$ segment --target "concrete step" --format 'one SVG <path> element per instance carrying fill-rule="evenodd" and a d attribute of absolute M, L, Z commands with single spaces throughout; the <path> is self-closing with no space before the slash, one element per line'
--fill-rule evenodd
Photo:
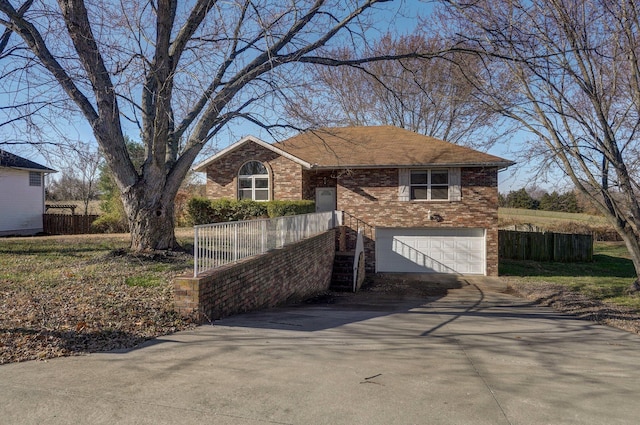
<path fill-rule="evenodd" d="M 332 277 L 332 281 L 330 289 L 336 291 L 352 291 L 353 285 L 353 264 L 355 253 L 351 251 L 347 252 L 336 252 L 333 266 Z"/>

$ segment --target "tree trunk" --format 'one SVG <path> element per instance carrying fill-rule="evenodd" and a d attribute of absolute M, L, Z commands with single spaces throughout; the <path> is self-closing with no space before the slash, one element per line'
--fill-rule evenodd
<path fill-rule="evenodd" d="M 143 186 L 137 190 L 132 190 L 123 196 L 123 201 L 129 222 L 131 235 L 131 250 L 138 252 L 142 251 L 169 250 L 179 248 L 175 235 L 174 202 L 175 195 L 171 196 L 168 190 L 158 197 L 157 192 Z"/>
<path fill-rule="evenodd" d="M 640 241 L 632 229 L 628 228 L 628 229 L 619 230 L 618 232 L 621 236 L 628 250 L 635 269 L 637 278 L 629 287 L 629 292 L 634 293 L 640 291 L 640 269 Z"/>

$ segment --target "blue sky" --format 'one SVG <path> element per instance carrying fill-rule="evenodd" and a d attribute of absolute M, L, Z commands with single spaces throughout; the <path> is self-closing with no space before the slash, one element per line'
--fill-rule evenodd
<path fill-rule="evenodd" d="M 373 37 L 388 32 L 393 32 L 402 34 L 411 33 L 417 24 L 417 15 L 427 16 L 432 8 L 431 2 L 415 0 L 403 0 L 405 1 L 384 3 L 380 5 L 375 17 L 376 29 L 371 31 Z M 268 142 L 275 141 L 264 129 L 245 121 L 231 123 L 228 127 L 218 134 L 216 138 L 209 143 L 213 149 L 221 149 L 247 135 L 252 135 Z M 506 192 L 517 189 L 528 184 L 533 171 L 527 169 L 526 164 L 522 164 L 500 173 L 500 192 Z M 487 152 L 508 159 L 515 160 L 524 140 L 524 135 L 516 135 L 511 142 L 493 146 Z M 68 136 L 72 137 L 76 136 L 84 142 L 95 142 L 92 132 L 88 124 L 83 120 L 78 119 L 71 128 L 67 128 Z M 48 163 L 46 159 L 36 151 L 23 148 L 3 147 L 21 155 L 28 155 L 37 162 Z M 136 141 L 138 129 L 133 125 L 123 120 L 124 132 Z M 49 163 L 45 164 L 56 169 L 56 163 Z"/>

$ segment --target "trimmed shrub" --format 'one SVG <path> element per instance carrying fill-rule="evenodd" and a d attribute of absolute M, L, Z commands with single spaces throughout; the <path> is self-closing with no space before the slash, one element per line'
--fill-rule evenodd
<path fill-rule="evenodd" d="M 228 199 L 212 200 L 200 197 L 194 197 L 189 200 L 187 204 L 187 209 L 190 220 L 193 225 L 213 223 L 245 220 L 263 217 L 267 217 L 267 206 L 263 203 L 247 200 L 243 200 L 237 201 Z"/>
<path fill-rule="evenodd" d="M 202 197 L 195 197 L 190 199 L 187 203 L 187 211 L 189 218 L 189 222 L 193 225 L 205 224 L 214 222 L 214 211 L 210 200 L 206 198 Z"/>
<path fill-rule="evenodd" d="M 231 201 L 232 209 L 232 215 L 231 213 L 232 220 L 226 220 L 229 221 L 234 221 L 247 220 L 267 217 L 267 206 L 265 202 L 258 202 L 244 199 L 246 200 Z M 218 201 L 213 201 L 214 204 Z"/>
<path fill-rule="evenodd" d="M 208 201 L 211 207 L 212 214 L 209 221 L 207 223 L 223 222 L 236 221 L 235 216 L 235 209 L 233 203 L 237 201 L 232 201 L 228 199 L 215 200 L 217 201 L 209 200 Z"/>
<path fill-rule="evenodd" d="M 268 217 L 276 217 L 288 215 L 294 215 L 310 213 L 315 211 L 315 203 L 312 201 L 280 201 L 260 202 L 249 200 L 239 200 L 239 201 L 227 199 L 213 200 L 201 197 L 194 197 L 189 200 L 187 204 L 187 209 L 190 221 L 194 225 L 223 222 L 237 221 Z"/>
<path fill-rule="evenodd" d="M 315 212 L 315 202 L 308 200 L 301 200 L 299 201 L 271 201 L 267 203 L 267 208 L 268 216 L 272 218 L 275 217 L 304 214 Z"/>

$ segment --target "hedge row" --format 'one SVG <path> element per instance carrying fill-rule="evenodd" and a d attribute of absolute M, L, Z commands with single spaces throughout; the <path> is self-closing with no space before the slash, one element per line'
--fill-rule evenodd
<path fill-rule="evenodd" d="M 196 197 L 189 200 L 187 208 L 190 219 L 193 225 L 223 222 L 246 220 L 258 218 L 277 217 L 282 216 L 303 214 L 315 212 L 315 203 L 312 201 L 280 201 L 258 202 L 250 200 L 231 200 L 227 199 L 213 200 L 201 197 Z"/>

